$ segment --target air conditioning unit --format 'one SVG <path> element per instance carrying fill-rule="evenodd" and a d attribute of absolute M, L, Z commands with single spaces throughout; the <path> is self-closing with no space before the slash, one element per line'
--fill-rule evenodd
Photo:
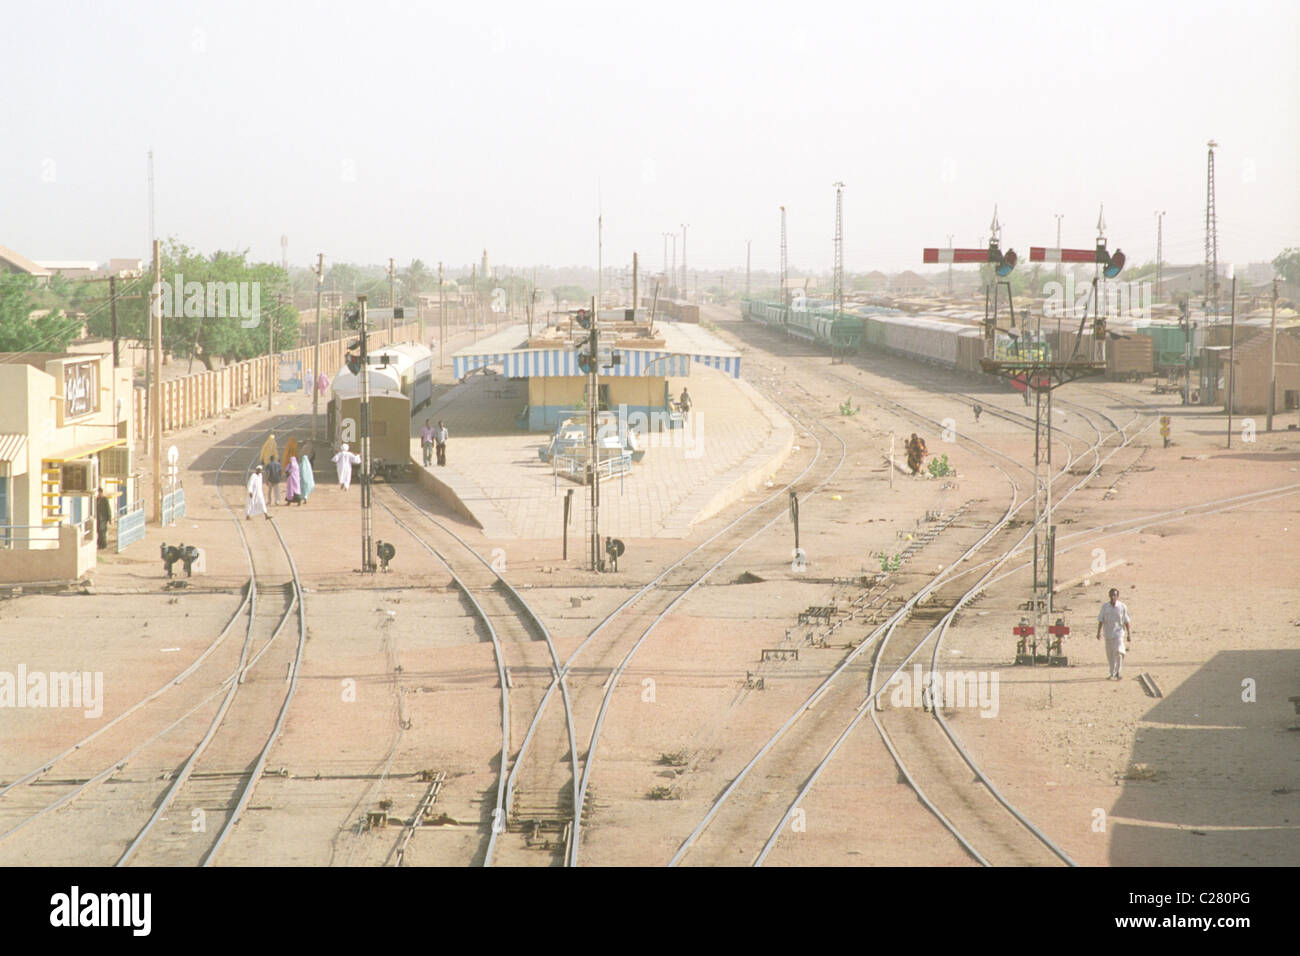
<path fill-rule="evenodd" d="M 125 481 L 130 476 L 132 463 L 131 447 L 123 445 L 106 449 L 100 453 L 99 459 L 101 471 L 101 478 L 106 479 L 117 479 Z"/>
<path fill-rule="evenodd" d="M 62 495 L 95 495 L 98 486 L 97 463 L 95 459 L 88 458 L 68 461 L 63 463 L 61 467 L 60 490 Z"/>

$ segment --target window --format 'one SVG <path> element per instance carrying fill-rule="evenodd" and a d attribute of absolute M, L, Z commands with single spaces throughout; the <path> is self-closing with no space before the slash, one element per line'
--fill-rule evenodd
<path fill-rule="evenodd" d="M 1300 409 L 1300 390 L 1284 390 L 1284 410 L 1293 410 Z"/>

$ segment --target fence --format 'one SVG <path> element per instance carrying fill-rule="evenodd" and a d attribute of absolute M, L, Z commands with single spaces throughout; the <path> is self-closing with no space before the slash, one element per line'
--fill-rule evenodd
<path fill-rule="evenodd" d="M 171 524 L 175 524 L 179 518 L 184 517 L 186 512 L 186 502 L 183 488 L 178 488 L 173 492 L 164 494 L 162 500 L 162 516 L 161 525 L 165 527 Z"/>
<path fill-rule="evenodd" d="M 303 369 L 312 369 L 313 381 L 319 377 L 320 370 L 314 368 L 315 345 L 278 352 L 273 366 L 266 356 L 224 367 L 162 382 L 160 401 L 163 433 L 169 433 L 266 398 L 269 388 L 276 387 L 280 360 L 301 361 Z M 133 433 L 147 443 L 150 437 L 149 390 L 138 388 L 132 394 Z M 321 364 L 324 369 L 336 370 L 343 365 L 346 343 L 355 339 L 349 338 L 321 343 Z M 372 350 L 388 345 L 388 331 L 381 328 L 368 332 L 368 347 Z M 398 328 L 394 336 L 400 340 L 406 330 Z"/>
<path fill-rule="evenodd" d="M 116 549 L 119 554 L 131 544 L 144 539 L 146 530 L 145 511 L 143 505 L 137 504 L 134 508 L 121 515 L 117 521 L 117 533 Z"/>

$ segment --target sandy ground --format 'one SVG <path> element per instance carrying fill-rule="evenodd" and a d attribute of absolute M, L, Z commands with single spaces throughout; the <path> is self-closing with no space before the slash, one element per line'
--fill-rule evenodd
<path fill-rule="evenodd" d="M 1005 795 L 1084 865 L 1292 865 L 1300 854 L 1300 764 L 1290 696 L 1300 694 L 1300 591 L 1295 576 L 1300 518 L 1295 495 L 1191 519 L 1167 518 L 1129 535 L 1066 537 L 1113 521 L 1247 492 L 1300 484 L 1300 433 L 1283 431 L 1224 449 L 1222 417 L 1173 410 L 1175 446 L 1165 450 L 1151 428 L 1058 510 L 1058 610 L 1072 628 L 1067 669 L 1010 667 L 1028 574 L 1022 570 L 992 585 L 945 638 L 942 665 L 999 675 L 996 717 L 957 707 L 948 712 L 953 728 Z M 856 379 L 1025 461 L 1033 444 L 1026 430 L 987 414 L 977 423 L 940 371 L 877 358 L 832 368 L 826 357 L 725 322 L 721 332 L 745 344 L 747 379 L 789 378 L 776 397 L 810 406 L 846 445 L 843 466 L 823 488 L 801 487 L 802 571 L 791 565 L 792 529 L 784 518 L 729 560 L 649 637 L 616 688 L 596 757 L 583 864 L 664 864 L 739 769 L 872 624 L 857 620 L 816 648 L 795 618 L 806 606 L 849 601 L 862 591 L 852 583 L 925 529 L 927 512 L 964 515 L 891 577 L 886 611 L 982 533 L 1011 497 L 1006 475 L 930 430 L 930 450 L 948 453 L 959 474 L 953 481 L 913 480 L 886 470 L 890 433 L 903 438 L 918 426 L 856 394 L 857 416 L 835 413 Z M 406 865 L 464 865 L 482 860 L 499 767 L 500 697 L 492 648 L 443 569 L 379 508 L 375 535 L 399 546 L 392 574 L 360 577 L 356 494 L 337 491 L 321 468 L 316 493 L 304 508 L 272 508 L 307 588 L 308 639 L 297 697 L 246 815 L 218 861 L 227 864 L 379 865 L 391 861 L 401 831 L 427 787 L 421 771 L 446 772 L 433 825 L 418 828 Z M 181 524 L 101 563 L 90 588 L 0 601 L 0 671 L 90 670 L 104 673 L 103 717 L 91 719 L 70 708 L 0 708 L 0 782 L 17 779 L 169 682 L 206 648 L 239 604 L 248 565 L 212 474 L 237 444 L 304 427 L 300 397 L 178 434 L 191 512 Z M 207 723 L 201 712 L 105 782 L 8 838 L 3 832 L 101 770 L 176 716 L 198 706 L 220 684 L 215 668 L 172 688 L 34 785 L 0 795 L 0 863 L 111 862 Z M 780 838 L 769 864 L 964 865 L 971 862 L 901 782 L 869 720 L 860 723 L 803 804 L 804 825 Z M 558 539 L 508 547 L 508 574 L 549 623 L 563 657 L 634 588 L 770 491 L 760 491 L 700 525 L 685 542 L 630 538 L 619 575 L 595 575 L 561 559 Z M 735 815 L 719 818 L 693 862 L 746 864 L 863 696 L 866 672 L 854 672 L 841 695 L 817 706 Z M 582 756 L 606 678 L 646 619 L 638 616 L 581 657 L 571 673 Z M 1114 584 L 1133 613 L 1135 641 L 1121 683 L 1105 681 L 1105 654 L 1094 638 L 1096 609 Z M 165 592 L 156 547 L 177 534 L 206 551 L 206 570 L 180 592 Z M 1143 386 L 1077 383 L 1067 398 L 1130 422 L 1122 400 L 1155 401 Z M 775 488 L 809 464 L 814 433 L 837 458 L 840 445 L 820 428 L 801 428 Z M 512 736 L 550 676 L 520 668 Z M 409 487 L 404 489 L 487 556 L 493 545 Z M 1019 398 L 976 380 L 955 383 L 992 406 L 1021 409 Z M 268 521 L 243 523 L 260 556 L 271 556 Z M 359 821 L 385 803 L 397 825 L 365 831 Z M 763 649 L 799 647 L 799 661 L 761 661 Z M 1147 670 L 1165 695 L 1149 699 L 1134 677 Z M 1065 408 L 1067 426 L 1091 436 L 1079 413 Z M 220 488 L 236 506 L 241 495 L 230 472 Z M 746 689 L 746 678 L 763 677 L 765 690 Z"/>

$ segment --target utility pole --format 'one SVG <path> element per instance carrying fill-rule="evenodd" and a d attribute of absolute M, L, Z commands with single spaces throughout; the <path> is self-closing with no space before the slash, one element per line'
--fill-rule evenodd
<path fill-rule="evenodd" d="M 1231 449 L 1232 425 L 1235 379 L 1235 327 L 1236 283 L 1235 270 L 1230 264 L 1229 269 L 1231 273 L 1230 338 L 1229 378 L 1227 400 L 1228 425 L 1227 432 L 1227 448 Z"/>
<path fill-rule="evenodd" d="M 1215 208 L 1214 151 L 1217 146 L 1217 142 L 1211 139 L 1208 143 L 1207 174 L 1207 193 L 1205 237 L 1205 265 L 1204 304 L 1207 311 L 1213 304 L 1213 317 L 1211 323 L 1217 322 L 1220 307 L 1219 302 L 1219 279 L 1217 273 L 1217 218 Z"/>
<path fill-rule="evenodd" d="M 162 431 L 161 392 L 162 304 L 160 300 L 161 273 L 160 256 L 160 240 L 154 239 L 152 249 L 152 274 L 153 282 L 150 298 L 150 305 L 152 352 L 152 388 L 149 400 L 151 419 L 155 522 L 162 523 L 162 498 L 161 445 Z"/>
<path fill-rule="evenodd" d="M 388 272 L 390 283 L 390 317 L 388 327 L 388 345 L 391 346 L 395 343 L 394 334 L 394 322 L 396 307 L 396 283 L 395 276 L 394 259 L 390 257 Z"/>
<path fill-rule="evenodd" d="M 443 264 L 440 260 L 438 267 L 439 309 L 440 343 L 439 349 L 440 353 L 440 368 L 445 366 L 445 343 L 447 327 L 445 293 L 443 283 Z"/>
<path fill-rule="evenodd" d="M 110 275 L 109 279 L 110 295 L 110 312 L 113 363 L 114 371 L 119 367 L 119 345 L 117 315 L 117 308 L 116 275 Z"/>
<path fill-rule="evenodd" d="M 749 300 L 751 293 L 751 244 L 752 240 L 746 239 L 746 273 L 745 298 Z"/>
<path fill-rule="evenodd" d="M 275 320 L 283 306 L 283 294 L 277 294 L 277 308 L 268 325 L 268 395 L 267 408 L 268 412 L 272 411 L 272 401 L 277 378 L 277 371 L 275 362 L 274 331 Z"/>
<path fill-rule="evenodd" d="M 678 293 L 677 266 L 676 233 L 670 233 L 672 244 L 672 268 L 670 284 L 670 295 L 675 297 Z"/>
<path fill-rule="evenodd" d="M 1157 250 L 1156 293 L 1155 297 L 1158 301 L 1162 292 L 1162 266 L 1163 262 L 1162 245 L 1162 234 L 1163 216 L 1167 213 L 1162 210 L 1156 213 L 1158 225 L 1157 240 Z"/>
<path fill-rule="evenodd" d="M 362 520 L 362 573 L 375 571 L 373 554 L 372 497 L 372 475 L 369 366 L 367 338 L 367 307 L 365 294 L 357 297 L 359 307 L 359 384 L 360 398 L 359 409 L 360 419 L 361 471 L 360 475 Z"/>
<path fill-rule="evenodd" d="M 779 275 L 781 300 L 783 312 L 782 323 L 788 322 L 789 297 L 787 291 L 787 249 L 786 226 L 786 210 L 783 204 L 780 208 L 781 217 L 780 238 L 780 264 Z"/>
<path fill-rule="evenodd" d="M 1273 430 L 1273 421 L 1275 409 L 1276 375 L 1276 346 L 1277 342 L 1276 319 L 1278 294 L 1277 285 L 1278 280 L 1275 275 L 1272 282 L 1271 302 L 1272 306 L 1270 329 L 1270 360 L 1269 393 L 1267 411 L 1267 423 L 1266 430 L 1270 432 Z"/>
<path fill-rule="evenodd" d="M 951 296 L 953 292 L 953 266 L 951 260 L 948 264 L 947 277 L 947 293 Z M 948 234 L 949 247 L 950 251 L 953 247 L 954 234 Z"/>
<path fill-rule="evenodd" d="M 632 298 L 633 320 L 635 323 L 638 303 L 638 255 L 634 251 L 632 263 Z"/>
<path fill-rule="evenodd" d="M 316 324 L 316 340 L 313 361 L 313 380 L 311 384 L 313 399 L 312 422 L 312 434 L 313 450 L 317 436 L 319 392 L 318 384 L 321 373 L 322 305 L 323 281 L 324 276 L 323 267 L 323 253 L 318 253 L 318 263 L 315 269 L 317 281 Z"/>
<path fill-rule="evenodd" d="M 1063 219 L 1063 214 L 1054 214 L 1057 221 L 1056 249 L 1061 249 L 1061 223 Z M 1059 258 L 1056 265 L 1056 275 L 1058 282 L 1061 276 L 1062 266 Z"/>
<path fill-rule="evenodd" d="M 682 223 L 681 227 L 683 235 L 682 262 L 682 268 L 683 284 L 685 284 L 687 274 L 687 252 L 686 245 L 688 224 Z"/>
<path fill-rule="evenodd" d="M 477 287 L 477 266 L 472 265 L 471 281 L 472 287 L 472 295 L 470 315 L 470 324 L 473 335 L 472 342 L 476 343 L 477 337 L 478 300 Z"/>
<path fill-rule="evenodd" d="M 840 319 L 843 309 L 843 262 L 842 191 L 845 183 L 836 181 L 833 185 L 836 190 L 836 214 L 834 238 L 833 289 L 833 309 L 836 320 Z"/>

